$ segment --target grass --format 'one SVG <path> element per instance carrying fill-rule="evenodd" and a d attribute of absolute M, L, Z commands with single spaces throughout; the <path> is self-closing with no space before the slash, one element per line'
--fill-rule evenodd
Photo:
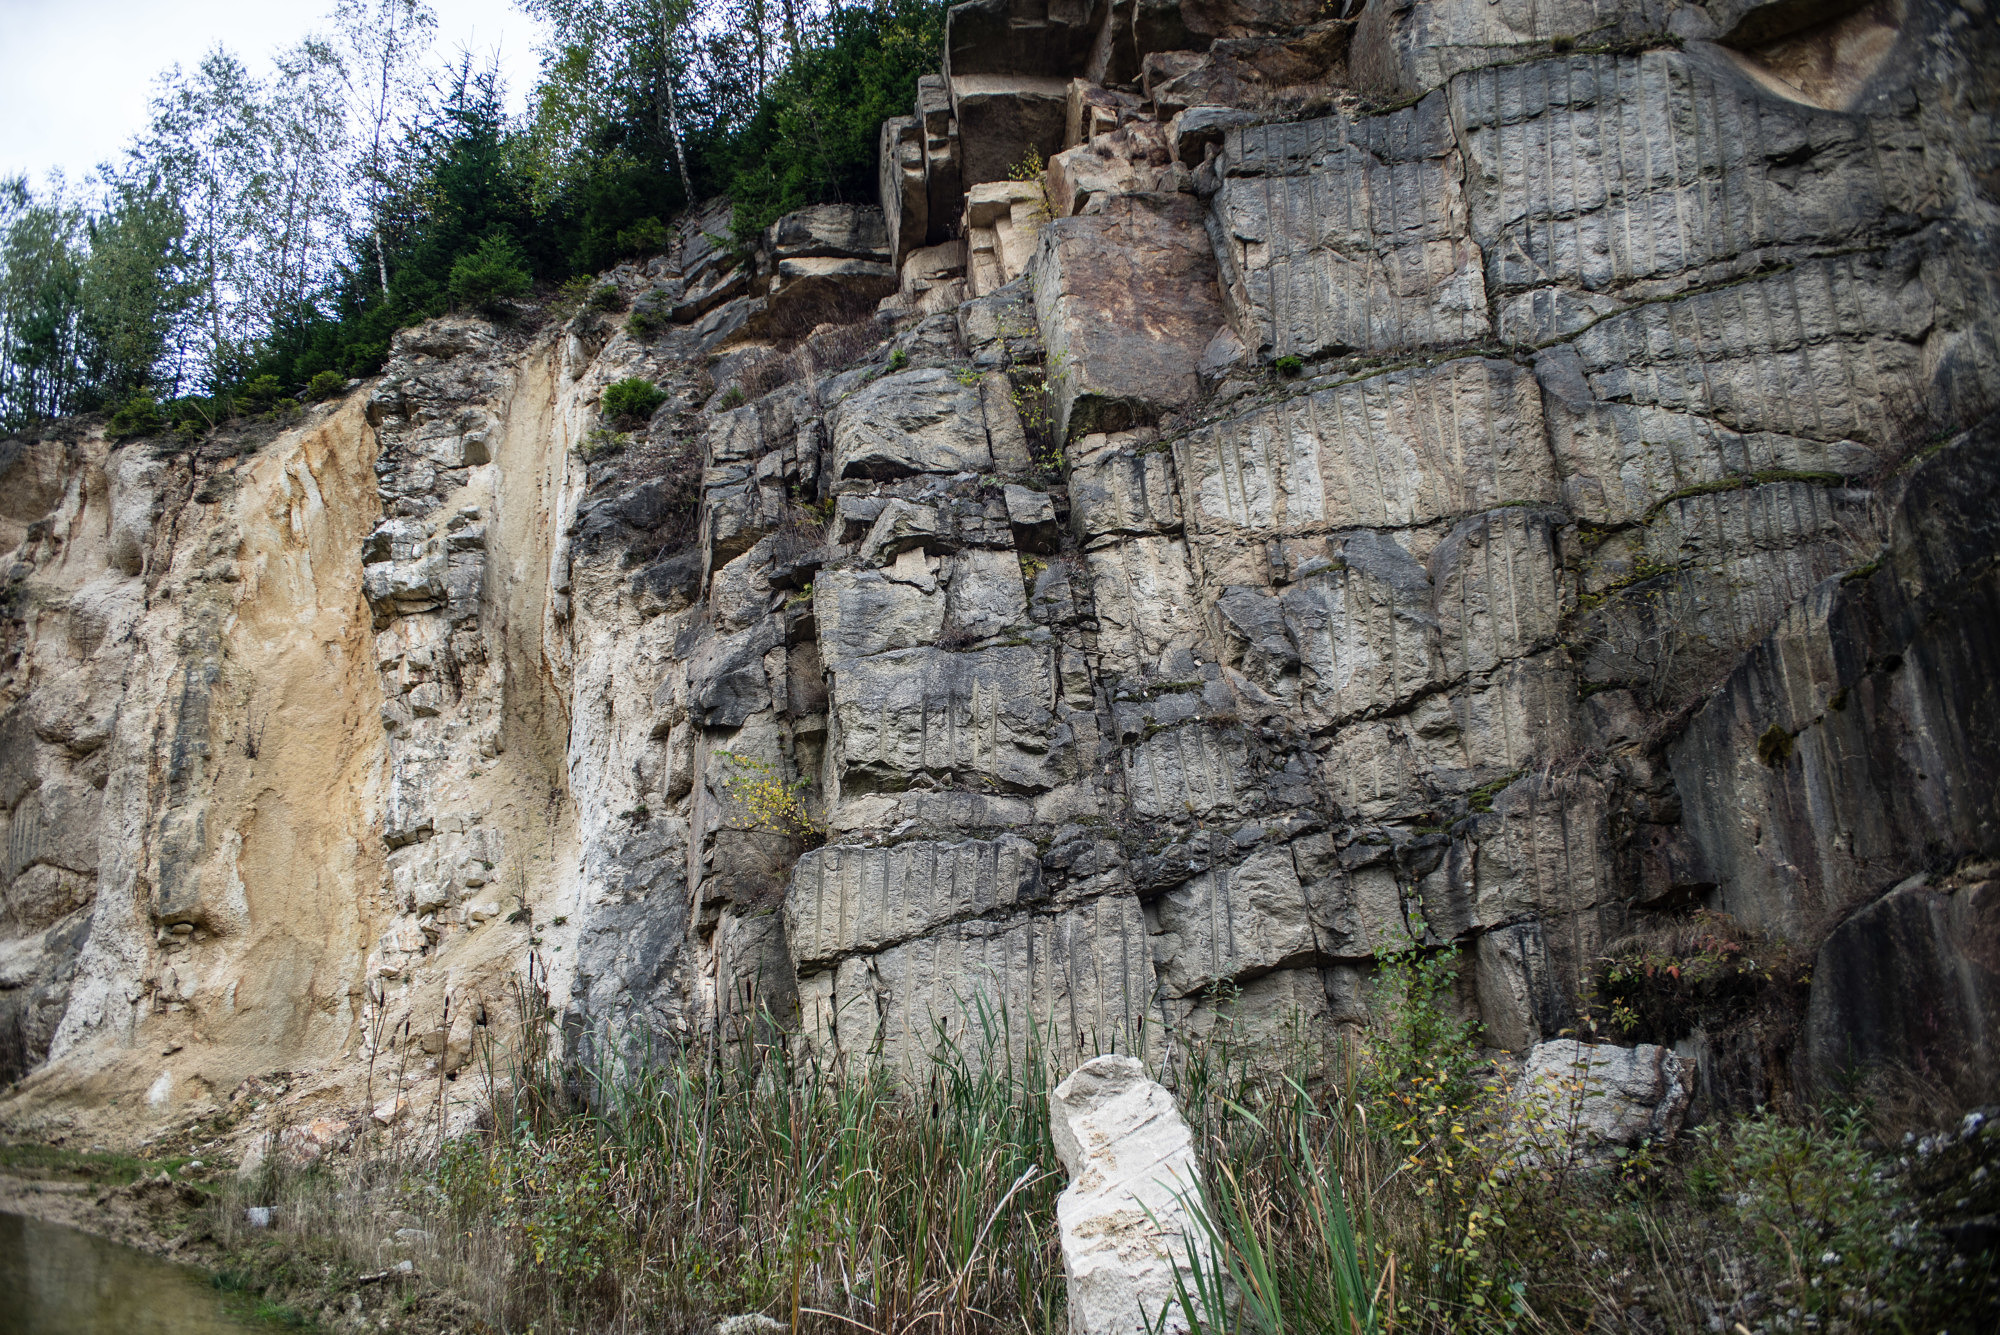
<path fill-rule="evenodd" d="M 0 1145 L 0 1173 L 18 1178 L 125 1185 L 166 1172 L 177 1175 L 190 1160 L 188 1155 L 155 1160 L 104 1151 L 80 1151 L 33 1143 Z"/>
<path fill-rule="evenodd" d="M 1059 1334 L 1068 1328 L 1054 1200 L 1065 1182 L 1047 1128 L 1050 1071 L 1034 1035 L 975 1005 L 962 1042 L 939 1032 L 934 1065 L 922 1074 L 823 1064 L 755 1035 L 568 1067 L 555 1057 L 547 999 L 524 990 L 518 1041 L 504 1071 L 489 1060 L 486 1128 L 440 1146 L 393 1137 L 355 1160 L 267 1172 L 210 1209 L 211 1227 L 250 1289 L 309 1316 L 359 1302 L 418 1330 L 700 1330 L 731 1314 L 761 1312 L 800 1332 Z M 1760 1117 L 1615 1155 L 1577 1141 L 1582 1086 L 1559 1084 L 1524 1096 L 1480 1053 L 1475 1027 L 1455 1013 L 1455 954 L 1409 951 L 1382 966 L 1373 1025 L 1331 1048 L 1296 1026 L 1250 1045 L 1225 1021 L 1199 1044 L 1153 1044 L 1194 1136 L 1204 1176 L 1182 1301 L 1197 1335 L 1374 1335 L 1595 1329 L 1801 1331 L 1971 1331 L 1999 1311 L 1990 1261 L 1971 1265 L 1940 1247 L 1924 1199 L 1852 1111 Z M 241 1206 L 275 1205 L 276 1228 L 248 1233 Z"/>

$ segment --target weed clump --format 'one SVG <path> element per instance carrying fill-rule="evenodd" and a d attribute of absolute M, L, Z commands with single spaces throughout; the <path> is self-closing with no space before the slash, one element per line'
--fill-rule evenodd
<path fill-rule="evenodd" d="M 602 393 L 600 406 L 604 416 L 626 429 L 634 429 L 645 424 L 666 400 L 667 394 L 651 381 L 640 377 L 629 377 L 610 384 Z"/>

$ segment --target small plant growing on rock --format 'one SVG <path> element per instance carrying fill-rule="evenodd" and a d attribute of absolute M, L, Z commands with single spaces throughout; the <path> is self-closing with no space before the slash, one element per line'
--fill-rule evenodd
<path fill-rule="evenodd" d="M 667 325 L 663 314 L 649 304 L 636 307 L 628 316 L 624 326 L 626 334 L 635 340 L 647 341 Z"/>
<path fill-rule="evenodd" d="M 720 400 L 720 407 L 725 410 L 732 410 L 743 405 L 746 400 L 744 392 L 740 385 L 732 385 Z"/>
<path fill-rule="evenodd" d="M 346 382 L 344 377 L 332 370 L 324 370 L 314 375 L 308 385 L 305 397 L 315 401 L 325 399 L 342 391 Z"/>
<path fill-rule="evenodd" d="M 629 438 L 627 434 L 600 427 L 591 431 L 577 448 L 586 461 L 593 460 L 621 452 L 629 445 Z"/>
<path fill-rule="evenodd" d="M 1302 359 L 1295 355 L 1288 355 L 1276 359 L 1274 366 L 1278 373 L 1285 378 L 1293 378 L 1302 373 L 1304 364 Z"/>
<path fill-rule="evenodd" d="M 909 360 L 907 350 L 900 348 L 892 350 L 888 360 L 888 366 L 891 371 L 900 371 L 907 366 Z"/>
<path fill-rule="evenodd" d="M 111 440 L 120 440 L 157 433 L 165 429 L 167 422 L 153 393 L 143 390 L 136 393 L 112 413 L 106 434 Z"/>
<path fill-rule="evenodd" d="M 826 842 L 827 826 L 813 815 L 808 802 L 808 780 L 786 780 L 772 763 L 730 751 L 719 751 L 717 755 L 733 768 L 722 780 L 723 789 L 746 813 L 757 828 L 796 838 L 809 850 Z"/>
<path fill-rule="evenodd" d="M 232 397 L 234 410 L 238 413 L 247 416 L 266 413 L 275 408 L 282 395 L 282 387 L 275 376 L 265 375 L 252 379 L 235 392 Z"/>
<path fill-rule="evenodd" d="M 639 377 L 627 377 L 606 387 L 601 398 L 601 409 L 606 418 L 627 429 L 643 426 L 666 400 L 666 394 L 652 381 Z"/>

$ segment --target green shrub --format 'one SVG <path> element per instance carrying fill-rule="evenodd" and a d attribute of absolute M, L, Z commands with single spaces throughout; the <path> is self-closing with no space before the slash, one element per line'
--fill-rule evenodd
<path fill-rule="evenodd" d="M 313 400 L 320 400 L 341 392 L 346 384 L 345 377 L 334 371 L 326 370 L 314 375 L 308 385 L 306 392 L 306 397 Z"/>
<path fill-rule="evenodd" d="M 601 410 L 606 417 L 622 425 L 633 426 L 643 425 L 665 401 L 666 395 L 651 381 L 638 377 L 631 377 L 613 383 L 604 390 L 601 399 Z"/>
<path fill-rule="evenodd" d="M 897 348 L 889 355 L 888 366 L 891 371 L 900 371 L 906 367 L 909 359 L 907 351 L 902 348 Z"/>
<path fill-rule="evenodd" d="M 624 302 L 623 294 L 616 284 L 607 282 L 595 286 L 590 292 L 586 303 L 589 309 L 602 312 L 609 312 L 622 309 Z"/>
<path fill-rule="evenodd" d="M 167 422 L 155 397 L 149 392 L 141 390 L 112 412 L 107 429 L 107 437 L 113 440 L 120 440 L 157 433 L 165 429 Z"/>
<path fill-rule="evenodd" d="M 1302 359 L 1295 355 L 1288 355 L 1277 358 L 1273 365 L 1280 375 L 1288 378 L 1297 376 L 1302 372 L 1304 364 Z"/>
<path fill-rule="evenodd" d="M 471 253 L 460 256 L 452 266 L 448 288 L 453 306 L 494 312 L 503 308 L 501 304 L 530 290 L 531 278 L 526 258 L 505 231 L 495 230 L 487 235 Z"/>
<path fill-rule="evenodd" d="M 234 409 L 238 413 L 244 415 L 256 415 L 270 412 L 278 403 L 283 393 L 282 387 L 275 375 L 261 375 L 249 381 L 236 390 L 231 397 Z"/>
<path fill-rule="evenodd" d="M 1846 1111 L 1821 1122 L 1790 1123 L 1764 1113 L 1738 1122 L 1725 1133 L 1707 1127 L 1696 1133 L 1705 1148 L 1691 1175 L 1697 1187 L 1709 1188 L 1748 1230 L 1772 1272 L 1792 1276 L 1788 1298 L 1806 1311 L 1831 1316 L 1873 1299 L 1898 1295 L 1912 1277 L 1906 1273 L 1913 1258 L 1894 1244 L 1898 1221 L 1898 1194 L 1863 1144 L 1866 1129 L 1858 1116 Z"/>
<path fill-rule="evenodd" d="M 655 253 L 666 249 L 672 241 L 672 232 L 656 217 L 645 217 L 616 233 L 616 244 L 619 252 L 631 255 L 639 255 Z"/>
<path fill-rule="evenodd" d="M 732 410 L 743 405 L 746 400 L 745 394 L 740 385 L 731 385 L 723 395 L 720 401 L 720 407 L 725 410 Z"/>

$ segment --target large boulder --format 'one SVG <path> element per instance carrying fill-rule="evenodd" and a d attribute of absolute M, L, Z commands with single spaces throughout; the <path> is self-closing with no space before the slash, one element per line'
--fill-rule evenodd
<path fill-rule="evenodd" d="M 1690 1100 L 1689 1080 L 1682 1059 L 1659 1045 L 1643 1044 L 1630 1048 L 1560 1039 L 1536 1045 L 1529 1053 L 1520 1081 L 1513 1092 L 1517 1131 L 1538 1154 L 1564 1153 L 1586 1159 L 1602 1153 L 1605 1148 L 1672 1140 L 1679 1132 Z"/>
<path fill-rule="evenodd" d="M 1108 0 L 972 0 L 951 7 L 947 19 L 945 64 L 948 76 L 955 80 L 964 75 L 1023 74 L 1066 78 L 1086 67 Z"/>
<path fill-rule="evenodd" d="M 1051 1131 L 1058 1154 L 1072 1179 L 1056 1206 L 1066 1272 L 1071 1335 L 1145 1335 L 1187 1332 L 1190 1323 L 1176 1301 L 1176 1272 L 1188 1269 L 1201 1183 L 1190 1132 L 1167 1089 L 1147 1077 L 1140 1061 L 1129 1056 L 1107 1055 L 1088 1061 L 1057 1086 L 1050 1100 Z"/>
<path fill-rule="evenodd" d="M 1051 361 L 1057 421 L 1062 438 L 1083 432 L 1120 430 L 1193 402 L 1199 390 L 1197 369 L 1203 350 L 1226 321 L 1217 288 L 1214 252 L 1204 226 L 1205 212 L 1198 200 L 1186 194 L 1128 194 L 1108 198 L 1099 213 L 1057 220 L 1043 229 L 1034 276 L 1037 315 Z"/>

